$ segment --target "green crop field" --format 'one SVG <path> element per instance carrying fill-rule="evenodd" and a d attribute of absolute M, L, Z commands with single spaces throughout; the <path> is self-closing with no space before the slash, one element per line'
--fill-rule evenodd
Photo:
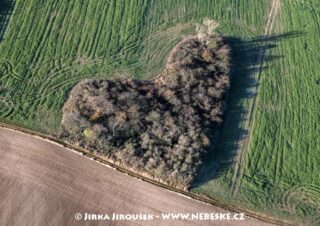
<path fill-rule="evenodd" d="M 174 45 L 186 34 L 192 34 L 195 30 L 195 24 L 202 21 L 206 17 L 214 18 L 221 23 L 221 32 L 228 35 L 254 36 L 260 33 L 260 28 L 264 25 L 260 15 L 264 15 L 268 5 L 268 1 L 253 4 L 256 9 L 253 15 L 246 10 L 252 3 L 240 3 L 236 0 L 230 1 L 192 1 L 161 1 L 139 0 L 130 1 L 114 0 L 71 1 L 55 0 L 43 1 L 37 0 L 23 1 L 17 0 L 7 29 L 4 38 L 0 44 L 0 65 L 2 69 L 0 75 L 1 97 L 2 109 L 0 115 L 3 120 L 45 132 L 54 132 L 59 125 L 61 117 L 61 108 L 67 97 L 68 91 L 80 80 L 86 78 L 104 78 L 120 76 L 132 76 L 136 78 L 150 78 L 162 71 L 166 56 Z"/>
<path fill-rule="evenodd" d="M 229 160 L 227 155 L 222 157 L 224 163 L 220 166 L 215 179 L 196 187 L 194 191 L 204 193 L 213 197 L 221 197 L 234 203 L 239 203 L 249 208 L 284 217 L 303 224 L 311 224 L 318 225 L 320 221 L 320 118 L 320 47 L 318 38 L 320 33 L 320 6 L 319 1 L 281 0 L 280 10 L 274 24 L 273 32 L 274 36 L 288 33 L 287 37 L 270 37 L 270 43 L 276 45 L 267 51 L 267 55 L 276 58 L 267 62 L 261 76 L 260 83 L 252 128 L 249 131 L 250 140 L 249 147 L 244 153 L 243 161 L 235 182 L 234 180 L 234 169 L 226 166 Z M 232 140 L 231 123 L 229 126 L 227 119 L 225 127 L 225 142 Z M 236 191 L 232 190 L 233 186 L 237 187 Z M 227 142 L 224 148 L 230 146 Z M 229 121 L 234 120 L 234 115 Z"/>
<path fill-rule="evenodd" d="M 187 34 L 194 34 L 196 25 L 206 18 L 214 19 L 221 24 L 217 31 L 230 39 L 233 53 L 231 73 L 232 79 L 227 112 L 222 130 L 222 137 L 216 152 L 210 154 L 201 171 L 192 191 L 252 210 L 298 221 L 314 224 L 320 221 L 320 65 L 320 46 L 318 40 L 320 32 L 320 5 L 317 0 L 280 0 L 278 12 L 271 12 L 273 0 L 250 1 L 228 0 L 89 0 L 68 1 L 62 0 L 34 0 L 23 1 L 0 0 L 0 117 L 2 121 L 18 125 L 49 134 L 57 132 L 62 114 L 61 109 L 72 87 L 84 78 L 113 78 L 132 77 L 140 79 L 150 79 L 163 71 L 166 58 L 173 47 Z M 269 21 L 274 25 L 269 27 L 271 37 L 265 37 Z M 12 11 L 12 16 L 5 16 Z M 274 16 L 271 22 L 270 16 Z"/>

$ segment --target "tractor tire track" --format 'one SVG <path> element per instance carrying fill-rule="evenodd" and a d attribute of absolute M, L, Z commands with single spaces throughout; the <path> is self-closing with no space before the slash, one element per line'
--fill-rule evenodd
<path fill-rule="evenodd" d="M 251 129 L 253 128 L 255 111 L 258 102 L 258 98 L 259 84 L 255 89 L 256 96 L 254 95 L 251 105 L 249 108 L 247 126 L 245 126 L 250 132 L 246 136 L 243 141 L 240 141 L 238 152 L 234 160 L 235 164 L 230 186 L 232 195 L 236 194 L 238 190 L 241 185 L 244 168 L 243 164 L 244 162 L 246 152 L 248 149 L 250 141 L 250 137 Z M 272 34 L 273 27 L 280 8 L 280 0 L 273 0 L 271 6 L 267 19 L 267 23 L 265 29 L 264 34 L 267 38 Z M 258 58 L 258 64 L 259 62 L 258 70 L 257 74 L 253 75 L 253 79 L 257 80 L 258 85 L 261 79 L 266 52 L 269 40 L 265 40 L 267 41 L 263 41 Z"/>
<path fill-rule="evenodd" d="M 282 220 L 269 216 L 258 213 L 245 209 L 239 208 L 235 206 L 223 203 L 220 201 L 201 195 L 187 191 L 178 189 L 161 183 L 150 178 L 124 168 L 120 166 L 116 165 L 109 161 L 86 150 L 72 145 L 59 140 L 54 136 L 52 136 L 33 131 L 13 125 L 7 124 L 0 121 L 0 130 L 7 130 L 12 132 L 10 133 L 20 134 L 20 136 L 26 136 L 31 135 L 33 139 L 37 139 L 42 142 L 46 142 L 66 149 L 66 152 L 72 152 L 77 153 L 83 156 L 92 160 L 96 163 L 103 165 L 114 170 L 135 178 L 139 179 L 139 180 L 163 189 L 169 191 L 173 194 L 179 195 L 201 203 L 205 203 L 213 208 L 220 208 L 225 211 L 239 213 L 244 213 L 246 217 L 245 225 L 250 225 L 250 223 L 246 220 L 258 220 L 251 225 L 261 225 L 267 224 L 278 225 L 294 225 L 288 221 Z M 68 165 L 64 164 L 63 166 L 69 169 Z M 239 220 L 238 224 L 241 223 Z M 183 223 L 186 225 L 186 222 Z"/>

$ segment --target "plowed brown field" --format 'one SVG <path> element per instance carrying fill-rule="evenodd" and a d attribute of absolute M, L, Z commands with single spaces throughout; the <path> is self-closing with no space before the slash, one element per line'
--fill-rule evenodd
<path fill-rule="evenodd" d="M 248 217 L 243 221 L 175 221 L 161 220 L 162 213 L 172 213 L 227 212 L 222 209 L 201 203 L 140 180 L 106 167 L 63 147 L 38 137 L 3 128 L 0 129 L 0 225 L 134 225 L 237 225 L 264 225 L 264 223 Z M 77 212 L 84 214 L 85 212 L 92 213 L 101 213 L 110 215 L 114 213 L 148 213 L 161 216 L 154 221 L 93 221 L 75 220 L 74 216 Z"/>

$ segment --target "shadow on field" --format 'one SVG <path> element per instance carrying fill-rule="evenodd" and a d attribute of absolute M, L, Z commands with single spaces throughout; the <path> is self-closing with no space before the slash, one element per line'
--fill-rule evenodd
<path fill-rule="evenodd" d="M 191 188 L 196 188 L 209 181 L 219 177 L 219 172 L 224 172 L 234 165 L 234 157 L 239 151 L 239 143 L 247 137 L 248 131 L 243 129 L 242 125 L 247 120 L 248 114 L 248 109 L 244 108 L 243 103 L 256 95 L 256 88 L 260 85 L 258 81 L 262 71 L 267 67 L 266 62 L 274 61 L 285 56 L 271 55 L 269 50 L 275 48 L 279 42 L 291 38 L 295 38 L 304 34 L 300 32 L 291 32 L 289 33 L 279 34 L 271 36 L 260 36 L 249 40 L 245 40 L 235 37 L 226 37 L 231 48 L 231 66 L 230 70 L 231 78 L 231 84 L 227 100 L 227 110 L 224 117 L 224 122 L 219 132 L 219 136 L 215 137 L 215 146 L 210 147 L 209 152 Z"/>
<path fill-rule="evenodd" d="M 14 4 L 15 1 L 11 0 L 0 0 L 0 42 L 2 41 L 8 24 L 9 19 L 13 10 Z"/>

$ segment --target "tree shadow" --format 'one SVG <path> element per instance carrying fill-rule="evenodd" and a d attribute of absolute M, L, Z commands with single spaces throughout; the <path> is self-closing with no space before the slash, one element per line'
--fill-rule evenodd
<path fill-rule="evenodd" d="M 263 70 L 267 68 L 266 62 L 275 61 L 285 56 L 271 55 L 270 50 L 276 47 L 278 42 L 304 35 L 300 32 L 290 32 L 288 33 L 278 34 L 270 36 L 261 36 L 246 40 L 235 37 L 227 37 L 226 39 L 231 49 L 231 65 L 230 69 L 231 83 L 230 89 L 227 98 L 227 109 L 224 116 L 223 123 L 214 139 L 213 145 L 210 148 L 194 181 L 191 188 L 195 188 L 200 186 L 211 180 L 217 179 L 221 174 L 218 172 L 224 172 L 234 165 L 234 158 L 240 150 L 239 143 L 247 138 L 249 131 L 243 129 L 242 124 L 247 120 L 248 114 L 248 110 L 242 104 L 257 95 L 256 89 L 259 84 L 259 78 Z"/>
<path fill-rule="evenodd" d="M 0 3 L 0 43 L 3 39 L 4 35 L 7 28 L 8 23 L 14 7 L 15 1 L 13 0 L 1 0 Z"/>

